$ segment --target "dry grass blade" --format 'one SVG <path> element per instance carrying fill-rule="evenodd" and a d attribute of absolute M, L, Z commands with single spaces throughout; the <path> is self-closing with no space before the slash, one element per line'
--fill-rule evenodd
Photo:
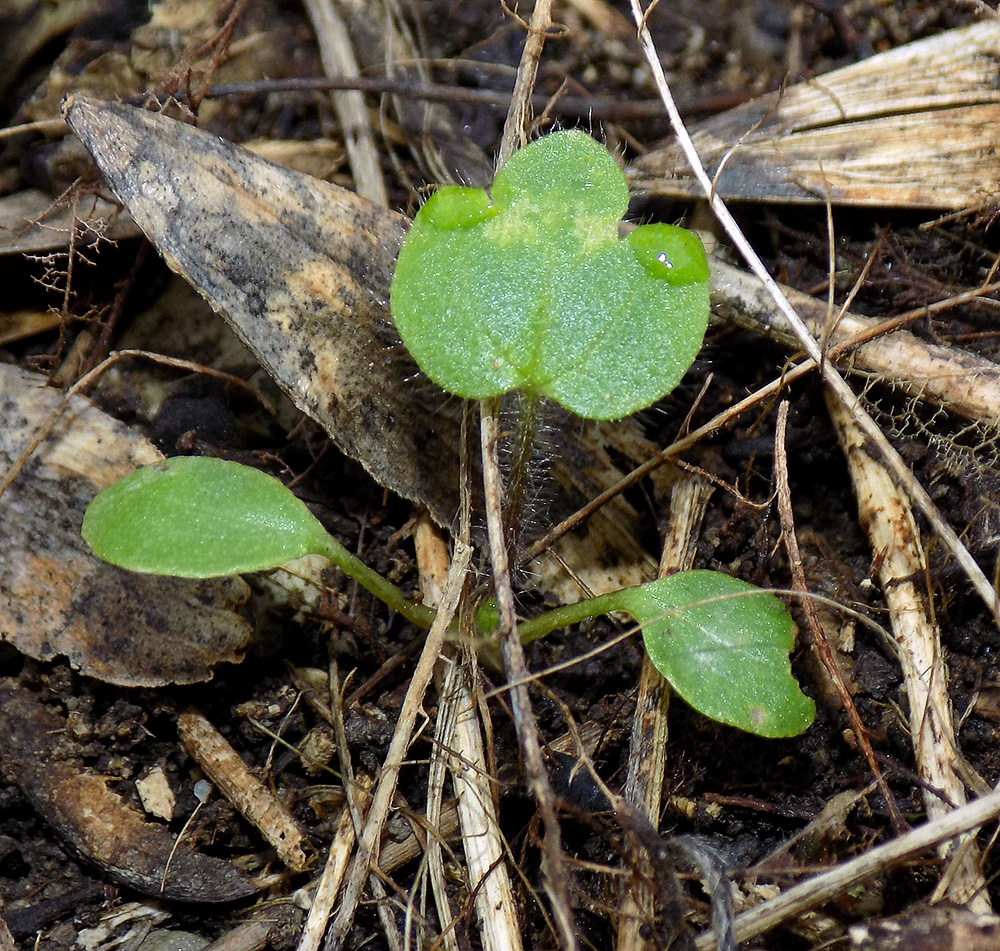
<path fill-rule="evenodd" d="M 456 544 L 446 592 L 434 623 L 429 631 L 419 660 L 413 674 L 399 716 L 380 779 L 373 795 L 365 825 L 359 836 L 358 851 L 352 864 L 341 900 L 341 905 L 325 944 L 326 949 L 340 949 L 351 926 L 364 883 L 378 860 L 379 841 L 409 744 L 420 707 L 460 598 L 472 551 L 461 543 Z"/>
<path fill-rule="evenodd" d="M 764 903 L 737 917 L 735 924 L 737 942 L 744 942 L 777 926 L 783 922 L 817 908 L 854 887 L 909 859 L 995 819 L 1000 813 L 1000 790 L 985 796 L 871 850 L 822 874 L 814 876 L 784 892 L 779 897 Z M 715 946 L 715 936 L 710 932 L 699 936 L 695 944 L 698 951 L 711 951 Z"/>
<path fill-rule="evenodd" d="M 478 711 L 469 682 L 470 671 L 475 671 L 475 660 L 469 651 L 459 661 L 445 660 L 446 670 L 442 693 L 442 707 L 448 706 L 451 721 L 446 750 L 457 799 L 470 893 L 473 897 L 484 951 L 518 951 L 522 946 L 519 920 L 507 868 L 504 845 L 494 795 L 494 781 L 488 771 Z"/>

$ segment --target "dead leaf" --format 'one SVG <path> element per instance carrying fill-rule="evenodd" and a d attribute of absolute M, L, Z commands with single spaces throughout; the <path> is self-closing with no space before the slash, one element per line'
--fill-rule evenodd
<path fill-rule="evenodd" d="M 252 633 L 238 611 L 250 592 L 240 577 L 196 582 L 134 574 L 107 565 L 92 556 L 79 534 L 85 508 L 97 492 L 139 466 L 162 458 L 150 443 L 79 397 L 0 501 L 4 540 L 0 561 L 0 638 L 40 661 L 64 656 L 83 674 L 124 686 L 154 686 L 210 680 L 214 664 L 239 661 Z M 0 457 L 13 462 L 38 427 L 61 402 L 61 393 L 46 386 L 45 377 L 0 365 L 0 416 L 6 423 L 0 434 Z"/>
<path fill-rule="evenodd" d="M 857 951 L 991 951 L 1000 945 L 1000 917 L 988 914 L 977 914 L 966 909 L 945 904 L 933 906 L 920 903 L 897 917 L 874 920 L 852 926 L 849 931 L 852 950 Z"/>
<path fill-rule="evenodd" d="M 387 309 L 390 281 L 408 221 L 346 190 L 271 163 L 207 133 L 168 118 L 120 104 L 73 96 L 65 104 L 66 120 L 85 143 L 111 187 L 172 268 L 190 281 L 227 321 L 301 410 L 321 424 L 345 453 L 361 462 L 379 483 L 412 500 L 425 504 L 438 522 L 450 526 L 456 516 L 459 433 L 455 401 L 421 378 L 398 338 Z"/>
<path fill-rule="evenodd" d="M 760 97 L 691 127 L 692 138 L 718 194 L 725 199 L 785 202 L 823 202 L 959 209 L 981 206 L 996 196 L 1000 174 L 1000 20 L 988 20 L 906 45 L 796 85 L 784 91 Z M 627 171 L 631 189 L 641 194 L 681 197 L 703 195 L 677 144 L 671 144 L 638 158 Z"/>

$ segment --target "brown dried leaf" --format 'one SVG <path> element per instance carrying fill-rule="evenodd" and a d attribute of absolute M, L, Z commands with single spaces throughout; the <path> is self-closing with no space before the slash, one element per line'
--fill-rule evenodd
<path fill-rule="evenodd" d="M 849 930 L 852 951 L 991 951 L 1000 945 L 1000 917 L 989 914 L 978 914 L 961 907 L 946 905 L 928 905 L 923 903 L 914 906 L 896 917 L 866 921 L 852 926 Z"/>
<path fill-rule="evenodd" d="M 196 582 L 134 574 L 104 564 L 91 555 L 79 534 L 85 507 L 97 492 L 135 468 L 161 458 L 155 447 L 83 399 L 74 399 L 58 426 L 0 501 L 0 523 L 3 527 L 3 550 L 0 556 L 0 637 L 35 659 L 48 660 L 61 655 L 84 674 L 125 686 L 153 686 L 209 680 L 215 663 L 239 661 L 249 641 L 252 629 L 237 612 L 249 595 L 243 579 L 231 578 Z M 0 366 L 0 456 L 12 461 L 61 400 L 61 393 L 46 386 L 44 378 L 9 366 Z"/>
<path fill-rule="evenodd" d="M 153 897 L 190 902 L 229 902 L 256 894 L 256 888 L 236 867 L 221 859 L 200 854 L 174 838 L 164 825 L 145 822 L 140 813 L 107 787 L 107 779 L 85 771 L 66 756 L 65 721 L 47 710 L 32 693 L 9 680 L 0 682 L 0 731 L 4 737 L 3 752 L 5 763 L 19 787 L 37 811 L 80 856 L 98 866 L 113 880 Z"/>
<path fill-rule="evenodd" d="M 450 526 L 456 514 L 459 431 L 455 415 L 442 412 L 450 400 L 436 388 L 414 378 L 417 369 L 399 341 L 388 310 L 389 285 L 407 220 L 343 189 L 267 162 L 217 137 L 150 112 L 76 96 L 66 100 L 65 119 L 85 143 L 114 191 L 172 268 L 191 282 L 228 322 L 297 405 L 326 429 L 344 452 L 362 463 L 379 483 L 410 499 L 425 504 L 437 521 Z"/>
<path fill-rule="evenodd" d="M 996 197 L 1000 172 L 1000 20 L 988 20 L 906 45 L 742 105 L 691 127 L 693 140 L 719 195 L 726 199 L 789 202 L 819 202 L 961 209 L 981 206 Z M 642 156 L 626 171 L 632 190 L 646 194 L 700 197 L 701 193 L 678 146 L 671 144 Z"/>

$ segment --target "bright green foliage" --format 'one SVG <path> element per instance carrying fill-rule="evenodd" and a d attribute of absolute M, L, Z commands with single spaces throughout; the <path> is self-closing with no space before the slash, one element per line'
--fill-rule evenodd
<path fill-rule="evenodd" d="M 419 626 L 429 627 L 435 613 L 406 599 L 398 589 L 359 561 L 330 537 L 301 501 L 275 478 L 246 466 L 207 457 L 177 457 L 134 472 L 97 496 L 88 508 L 81 533 L 97 556 L 129 570 L 196 578 L 264 570 L 309 553 L 322 554 L 398 612 Z M 802 731 L 811 723 L 815 710 L 790 674 L 789 653 L 794 645 L 794 624 L 780 601 L 746 583 L 713 571 L 692 571 L 556 609 L 521 626 L 525 642 L 584 618 L 614 611 L 626 611 L 642 625 L 646 648 L 656 667 L 687 702 L 706 716 L 762 736 L 791 736 Z M 489 627 L 496 621 L 495 611 L 485 610 L 479 621 Z"/>
<path fill-rule="evenodd" d="M 400 590 L 364 564 L 333 539 L 299 499 L 279 481 L 257 469 L 209 457 L 178 457 L 135 471 L 98 495 L 87 508 L 81 535 L 99 558 L 133 571 L 192 578 L 201 578 L 271 569 L 309 553 L 322 555 L 400 614 L 421 627 L 430 627 L 435 612 L 406 599 Z"/>
<path fill-rule="evenodd" d="M 197 578 L 264 570 L 325 547 L 326 532 L 302 502 L 281 483 L 261 471 L 224 460 L 202 457 L 178 457 L 138 470 L 99 494 L 87 509 L 81 534 L 98 557 L 134 571 Z"/>
<path fill-rule="evenodd" d="M 708 717 L 764 737 L 785 737 L 799 734 L 810 725 L 816 712 L 813 702 L 802 693 L 790 670 L 789 655 L 795 644 L 795 625 L 781 601 L 749 584 L 718 572 L 698 570 L 679 574 L 615 593 L 618 608 L 627 611 L 642 627 L 646 650 L 657 669 L 689 704 Z"/>
<path fill-rule="evenodd" d="M 417 215 L 399 256 L 391 290 L 391 307 L 401 338 L 426 374 L 445 389 L 467 398 L 488 398 L 517 388 L 534 397 L 547 396 L 583 417 L 617 419 L 646 407 L 675 387 L 700 350 L 709 311 L 709 271 L 703 248 L 694 233 L 667 224 L 641 226 L 622 241 L 617 232 L 629 200 L 625 178 L 607 150 L 581 131 L 551 133 L 515 153 L 495 177 L 491 200 L 483 190 L 451 186 L 438 189 Z"/>

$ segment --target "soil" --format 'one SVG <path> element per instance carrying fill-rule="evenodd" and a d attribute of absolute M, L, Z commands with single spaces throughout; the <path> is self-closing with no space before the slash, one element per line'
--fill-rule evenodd
<path fill-rule="evenodd" d="M 313 880 L 337 828 L 343 796 L 334 730 L 317 708 L 337 706 L 325 689 L 332 664 L 345 681 L 342 711 L 350 758 L 357 774 L 378 777 L 424 634 L 332 571 L 321 596 L 301 605 L 274 602 L 274 592 L 255 579 L 246 613 L 255 635 L 242 663 L 220 665 L 208 683 L 125 688 L 85 677 L 64 661 L 32 659 L 0 637 L 0 678 L 29 713 L 0 721 L 17 736 L 0 745 L 0 913 L 18 946 L 43 951 L 136 946 L 153 929 L 215 942 L 242 921 L 269 919 L 265 942 L 280 949 L 297 945 Z M 854 702 L 902 820 L 895 823 L 806 632 L 793 657 L 793 670 L 818 708 L 816 723 L 798 738 L 762 739 L 713 723 L 675 699 L 671 704 L 660 834 L 665 842 L 692 836 L 733 874 L 744 902 L 828 864 L 849 859 L 923 821 L 925 802 L 915 765 L 899 662 L 890 643 L 857 617 L 888 623 L 873 556 L 819 386 L 807 376 L 786 391 L 792 407 L 786 442 L 795 519 L 808 588 L 851 610 L 824 614 Z M 642 646 L 637 636 L 595 653 L 621 629 L 608 618 L 542 639 L 527 650 L 529 669 L 546 672 L 531 691 L 560 813 L 575 925 L 582 947 L 607 948 L 615 941 L 621 882 L 654 889 L 658 912 L 641 933 L 649 948 L 666 946 L 681 926 L 669 917 L 679 909 L 695 932 L 707 928 L 708 900 L 689 861 L 664 851 L 652 881 L 636 857 L 642 833 L 608 809 L 608 799 L 560 738 L 583 724 L 597 738 L 588 748 L 600 779 L 616 792 L 624 787 Z M 104 410 L 149 434 L 164 451 L 191 450 L 257 462 L 287 479 L 346 547 L 409 592 L 418 588 L 412 505 L 386 492 L 287 403 L 269 417 L 244 392 L 144 365 L 109 375 L 93 395 Z M 930 0 L 755 4 L 733 0 L 684 0 L 658 8 L 649 22 L 678 99 L 692 121 L 750 97 L 975 20 L 975 5 Z M 143 316 L 166 294 L 183 294 L 156 253 L 135 236 L 102 248 L 62 302 L 41 281 L 45 262 L 8 254 L 0 262 L 9 292 L 3 311 L 61 309 L 58 325 L 2 344 L 0 360 L 52 374 L 64 385 L 112 348 L 135 345 L 254 375 L 254 364 L 202 310 L 179 330 L 146 334 Z M 964 216 L 926 230 L 935 212 L 885 208 L 833 208 L 839 304 L 875 254 L 851 310 L 886 318 L 977 286 L 995 259 L 995 236 L 981 216 Z M 694 562 L 782 591 L 792 584 L 774 494 L 775 407 L 765 404 L 683 456 L 716 480 Z M 54 93 L 145 53 L 148 90 L 163 90 L 189 66 L 198 82 L 222 65 L 225 46 L 137 51 L 145 4 L 94 5 L 43 43 L 6 78 L 3 119 L 9 126 L 55 114 Z M 996 437 L 924 408 L 875 380 L 868 384 L 868 404 L 988 574 L 995 571 Z M 929 542 L 927 578 L 946 659 L 960 748 L 971 770 L 991 786 L 1000 778 L 1000 633 L 942 547 Z M 236 899 L 203 869 L 212 902 L 156 898 L 154 848 L 143 858 L 121 841 L 83 850 L 54 804 L 71 788 L 54 785 L 82 773 L 104 778 L 110 817 L 129 807 L 208 857 L 230 860 L 267 888 Z M 500 672 L 483 655 L 482 677 L 502 829 L 515 867 L 514 892 L 525 948 L 558 946 L 546 910 L 540 848 L 542 828 L 523 768 Z M 434 80 L 471 88 L 507 89 L 517 64 L 524 29 L 495 3 L 416 4 L 408 13 Z M 662 446 L 779 374 L 789 354 L 750 331 L 713 324 L 701 356 L 678 391 L 640 418 L 644 437 Z M 223 795 L 198 799 L 205 776 L 178 738 L 178 716 L 195 707 L 288 808 L 321 860 L 310 872 L 290 872 Z M 568 3 L 555 11 L 568 28 L 545 46 L 536 90 L 631 103 L 656 98 L 635 40 L 600 29 Z M 941 862 L 932 855 L 899 867 L 751 946 L 794 949 L 849 945 L 848 928 L 921 908 L 937 884 Z M 760 203 L 734 209 L 752 241 L 778 279 L 823 298 L 829 270 L 826 208 Z M 319 95 L 262 94 L 206 102 L 205 124 L 229 140 L 339 138 L 329 106 Z M 230 50 L 264 35 L 256 76 L 317 76 L 322 72 L 309 24 L 298 5 L 260 2 L 236 16 Z M 68 140 L 21 136 L 3 144 L 0 184 L 3 196 L 42 186 L 54 198 L 78 175 L 96 176 Z M 386 842 L 421 834 L 438 698 L 430 691 L 400 779 Z M 994 300 L 954 308 L 908 327 L 923 339 L 998 359 Z M 418 857 L 386 873 L 391 915 L 402 929 L 421 918 L 420 942 L 437 948 L 438 914 L 418 897 L 424 873 Z M 412 210 L 428 177 L 406 147 L 406 131 L 390 118 L 380 148 L 392 208 Z M 557 124 L 583 125 L 634 156 L 668 134 L 665 120 L 559 115 Z M 498 146 L 504 111 L 456 101 L 447 105 L 456 126 L 488 157 Z M 453 840 L 446 863 L 461 949 L 481 945 L 462 878 L 461 848 Z M 666 511 L 662 495 L 649 479 L 628 493 L 645 529 L 640 540 L 657 560 Z M 365 898 L 344 947 L 390 948 L 376 905 Z M 175 799 L 169 818 L 150 816 L 136 784 L 162 773 Z M 859 794 L 834 822 L 749 874 L 848 793 Z M 691 204 L 657 199 L 632 209 L 645 220 L 675 221 L 693 214 Z M 519 600 L 525 614 L 541 609 L 546 593 L 525 590 Z M 984 873 L 992 883 L 998 865 L 984 834 Z M 25 36 L 35 10 L 8 14 Z M 598 6 L 628 23 L 626 3 Z M 541 506 L 527 535 L 547 527 Z M 306 741 L 321 767 L 298 755 Z M 350 185 L 346 165 L 333 176 Z"/>

